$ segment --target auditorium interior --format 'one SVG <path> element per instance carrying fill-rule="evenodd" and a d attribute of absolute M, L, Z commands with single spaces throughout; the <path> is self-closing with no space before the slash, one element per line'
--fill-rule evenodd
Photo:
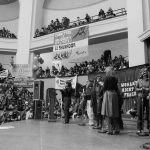
<path fill-rule="evenodd" d="M 88 150 L 127 150 L 150 149 L 150 143 L 149 139 L 150 133 L 150 85 L 150 4 L 150 0 L 74 0 L 0 0 L 0 150 L 7 150 L 75 150 L 79 149 Z M 114 125 L 111 130 L 115 130 L 115 118 L 113 123 L 108 122 L 114 117 L 102 116 L 103 120 L 101 128 L 95 127 L 97 124 L 98 112 L 94 110 L 99 108 L 94 106 L 98 104 L 98 97 L 94 105 L 94 100 L 89 104 L 89 100 L 86 96 L 86 91 L 90 83 L 93 85 L 90 97 L 92 99 L 97 80 L 101 80 L 105 86 L 105 82 L 107 78 L 107 68 L 113 68 L 117 82 L 117 87 L 119 90 L 118 99 L 123 101 L 119 103 L 119 119 L 121 118 L 122 123 L 118 132 L 114 132 L 110 135 L 110 123 Z M 141 108 L 138 104 L 139 96 L 137 90 L 137 84 L 139 80 L 144 80 L 145 71 L 147 73 L 147 77 L 146 81 L 142 81 L 142 93 Z M 72 93 L 69 105 L 65 100 L 65 91 L 68 83 L 71 83 Z M 147 93 L 147 102 L 145 107 L 143 87 L 147 80 L 148 84 Z M 93 125 L 90 124 L 90 117 L 88 111 L 88 103 L 93 115 Z M 138 132 L 139 117 L 141 121 L 143 132 Z M 102 93 L 102 110 L 104 105 L 104 98 L 106 91 Z M 67 116 L 69 116 L 69 122 L 65 122 Z M 103 126 L 107 132 L 102 132 Z M 139 116 L 141 111 L 141 119 Z"/>

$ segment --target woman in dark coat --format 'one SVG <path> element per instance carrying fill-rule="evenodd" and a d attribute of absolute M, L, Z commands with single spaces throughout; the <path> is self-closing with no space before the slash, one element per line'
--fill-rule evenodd
<path fill-rule="evenodd" d="M 113 73 L 115 73 L 112 67 L 108 67 L 107 69 L 106 67 L 106 77 L 104 81 L 104 93 L 102 107 L 102 112 L 100 113 L 106 117 L 108 125 L 108 134 L 118 134 L 120 133 L 119 122 L 119 118 L 120 114 L 119 109 L 119 100 L 118 91 L 118 87 L 117 82 L 118 84 L 117 78 L 113 75 L 116 75 Z"/>
<path fill-rule="evenodd" d="M 94 116 L 96 123 L 96 125 L 92 128 L 95 129 L 101 129 L 103 125 L 103 115 L 102 117 L 101 112 L 103 97 L 103 83 L 102 78 L 101 76 L 97 76 L 95 80 L 94 86 L 94 90 L 92 98 L 92 102 L 93 108 Z"/>
<path fill-rule="evenodd" d="M 64 104 L 64 111 L 65 119 L 64 123 L 67 124 L 69 123 L 69 117 L 70 119 L 69 110 L 71 103 L 71 97 L 73 93 L 73 90 L 71 82 L 67 82 L 66 85 L 65 89 L 62 91 L 62 95 Z"/>

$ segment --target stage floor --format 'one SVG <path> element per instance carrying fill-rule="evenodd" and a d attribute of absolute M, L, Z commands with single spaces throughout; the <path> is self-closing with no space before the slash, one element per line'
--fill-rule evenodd
<path fill-rule="evenodd" d="M 55 122 L 49 122 L 45 120 L 42 121 L 38 120 L 27 120 L 23 121 L 19 121 L 8 123 L 1 125 L 0 126 L 0 150 L 141 150 L 140 146 L 145 143 L 150 141 L 149 136 L 147 137 L 138 137 L 135 133 L 135 129 L 129 126 L 125 125 L 125 129 L 123 131 L 122 130 L 120 135 L 108 135 L 100 133 L 88 126 L 79 126 L 76 121 L 76 124 L 75 122 L 71 122 L 71 124 L 63 124 L 59 121 Z"/>

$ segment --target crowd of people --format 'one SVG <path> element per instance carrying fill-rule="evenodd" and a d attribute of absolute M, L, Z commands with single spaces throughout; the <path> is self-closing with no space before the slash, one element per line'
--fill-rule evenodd
<path fill-rule="evenodd" d="M 68 82 L 64 90 L 62 90 L 62 94 L 64 105 L 64 124 L 68 124 L 70 120 L 70 115 L 74 115 L 75 114 L 80 117 L 81 117 L 81 123 L 78 124 L 81 125 L 86 125 L 85 118 L 84 120 L 83 116 L 87 116 L 88 120 L 88 125 L 93 126 L 93 129 L 98 129 L 99 134 L 100 133 L 106 133 L 110 135 L 115 135 L 120 133 L 120 129 L 123 129 L 123 123 L 121 115 L 121 110 L 123 102 L 123 100 L 117 84 L 117 79 L 115 76 L 115 72 L 113 68 L 114 67 L 107 67 L 106 70 L 106 77 L 104 78 L 100 77 L 102 76 L 98 76 L 93 80 L 95 81 L 88 80 L 86 84 L 79 93 L 80 97 L 79 100 L 76 95 L 78 91 L 76 91 L 75 96 L 72 88 L 71 82 Z M 70 110 L 72 103 L 71 97 L 74 95 L 76 98 L 76 101 L 74 110 L 72 113 Z"/>
<path fill-rule="evenodd" d="M 28 118 L 27 116 L 27 112 L 29 114 L 29 111 L 31 115 L 32 111 L 33 103 L 33 94 L 26 89 L 28 88 L 21 87 L 23 88 L 18 88 L 18 87 L 14 85 L 13 79 L 12 77 L 8 77 L 2 84 L 1 82 L 1 86 L 2 90 L 1 92 L 2 94 L 0 100 L 0 108 L 1 112 L 0 117 L 0 124 L 12 121 L 16 121 L 28 119 L 29 117 L 29 115 L 28 114 Z M 30 114 L 30 118 L 32 118 L 32 117 Z"/>
<path fill-rule="evenodd" d="M 72 87 L 70 82 L 66 84 L 66 88 L 62 91 L 62 95 L 64 104 L 64 122 L 65 124 L 70 122 L 71 117 L 74 121 L 75 116 L 79 118 L 81 122 L 78 124 L 81 126 L 90 125 L 88 126 L 93 126 L 93 129 L 98 129 L 98 133 L 106 133 L 110 135 L 116 135 L 120 134 L 120 130 L 124 128 L 122 117 L 123 96 L 118 86 L 118 80 L 115 74 L 115 71 L 113 67 L 107 67 L 105 71 L 107 73 L 104 77 L 97 75 L 94 80 L 88 80 L 85 86 L 82 86 L 82 88 L 78 88 L 75 95 L 74 94 Z M 134 110 L 135 116 L 137 116 L 137 130 L 136 134 L 139 136 L 148 136 L 149 130 L 149 110 L 148 106 L 150 93 L 149 92 L 149 86 L 148 71 L 146 67 L 141 69 L 139 78 L 136 83 L 135 87 L 137 95 L 137 103 L 136 110 Z M 71 99 L 75 96 L 77 100 Z M 147 122 L 146 127 L 144 121 L 146 120 Z M 79 96 L 76 95 L 79 92 Z M 88 124 L 87 122 L 88 119 Z"/>
<path fill-rule="evenodd" d="M 35 33 L 34 38 L 49 34 L 63 30 L 70 28 L 71 28 L 83 25 L 94 22 L 99 21 L 110 18 L 115 17 L 116 15 L 111 7 L 110 6 L 107 12 L 104 12 L 103 8 L 102 10 L 101 8 L 99 12 L 98 13 L 97 18 L 94 18 L 87 13 L 88 14 L 86 14 L 84 19 L 80 19 L 80 17 L 77 17 L 77 20 L 72 22 L 70 22 L 70 19 L 66 17 L 63 17 L 61 21 L 57 18 L 54 22 L 54 20 L 51 20 L 50 24 L 46 27 L 42 27 L 41 29 L 36 29 Z"/>
<path fill-rule="evenodd" d="M 0 30 L 0 38 L 5 38 L 16 39 L 17 38 L 15 34 L 10 32 L 9 30 L 4 27 L 1 29 Z"/>
<path fill-rule="evenodd" d="M 66 67 L 64 66 L 63 65 L 59 71 L 55 66 L 52 66 L 52 70 L 50 72 L 50 68 L 48 66 L 44 71 L 41 66 L 38 71 L 39 71 L 38 77 L 44 78 L 44 77 L 61 76 L 65 77 L 66 76 L 84 75 L 88 75 L 90 73 L 95 73 L 104 72 L 107 66 L 113 66 L 115 70 L 117 70 L 127 68 L 129 67 L 129 64 L 125 57 L 121 56 L 123 55 L 115 56 L 113 60 L 111 57 L 105 58 L 104 55 L 101 55 L 101 58 L 97 60 L 87 61 L 79 63 L 77 63 L 72 67 L 69 69 Z"/>
<path fill-rule="evenodd" d="M 64 123 L 68 124 L 71 117 L 73 120 L 77 117 L 81 119 L 81 123 L 78 125 L 86 125 L 85 120 L 86 122 L 88 118 L 88 125 L 93 126 L 93 129 L 98 129 L 98 133 L 106 133 L 110 135 L 119 134 L 121 129 L 123 129 L 122 113 L 123 97 L 118 86 L 118 80 L 116 76 L 115 68 L 111 66 L 107 66 L 105 69 L 105 76 L 98 75 L 92 80 L 88 80 L 85 85 L 77 84 L 76 90 L 72 88 L 72 85 L 70 81 L 66 83 L 66 87 L 62 90 L 60 90 L 62 94 L 62 101 L 57 100 L 54 109 L 54 115 L 58 118 L 64 118 Z M 25 87 L 19 88 L 14 85 L 13 79 L 10 74 L 8 77 L 3 80 L 0 79 L 1 89 L 0 108 L 1 112 L 0 117 L 0 124 L 7 122 L 14 121 L 29 119 L 33 119 L 34 114 L 33 109 L 34 111 L 34 106 L 33 93 L 28 91 Z M 144 120 L 147 120 L 147 129 L 149 129 L 149 113 L 148 102 L 150 94 L 149 93 L 149 87 L 148 70 L 145 66 L 140 72 L 139 78 L 136 83 L 135 88 L 137 95 L 137 106 L 135 111 L 134 109 L 135 116 L 137 116 L 137 134 L 139 135 L 143 134 L 144 126 Z M 48 118 L 50 106 L 46 105 L 46 100 L 42 105 L 42 115 L 41 119 L 44 118 Z M 1 64 L 0 66 L 0 71 L 4 70 Z"/>

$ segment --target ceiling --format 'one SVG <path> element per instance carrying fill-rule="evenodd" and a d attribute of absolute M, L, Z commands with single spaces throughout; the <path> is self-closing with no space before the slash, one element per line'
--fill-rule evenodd
<path fill-rule="evenodd" d="M 3 5 L 12 3 L 18 0 L 0 0 L 0 5 Z"/>

